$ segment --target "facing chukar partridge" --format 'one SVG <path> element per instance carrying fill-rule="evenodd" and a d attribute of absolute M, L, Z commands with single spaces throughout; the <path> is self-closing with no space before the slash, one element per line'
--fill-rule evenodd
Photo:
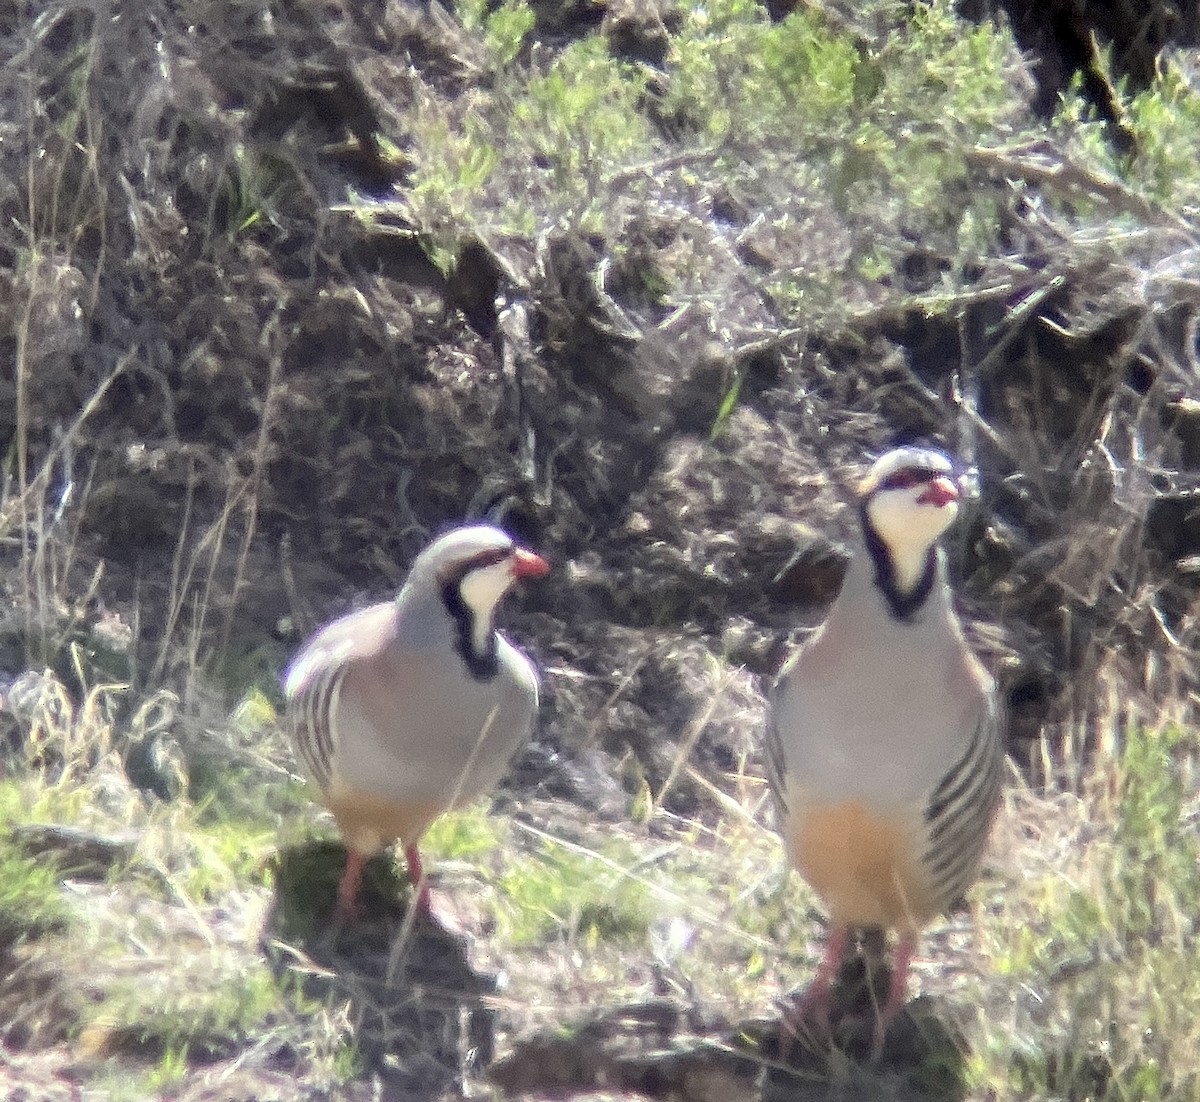
<path fill-rule="evenodd" d="M 420 913 L 429 915 L 429 897 L 418 850 L 419 840 L 435 818 L 494 789 L 513 757 L 528 741 L 538 704 L 538 680 L 532 663 L 494 628 L 495 607 L 518 578 L 545 576 L 548 563 L 494 527 L 480 525 L 458 528 L 437 539 L 417 557 L 397 598 L 345 616 L 324 628 L 301 649 L 286 674 L 287 722 L 304 765 L 337 822 L 348 847 L 347 865 L 338 890 L 338 917 L 347 918 L 354 912 L 364 861 L 397 838 L 402 842 Z"/>
<path fill-rule="evenodd" d="M 824 901 L 831 920 L 825 957 L 795 1013 L 828 1022 L 831 986 L 855 928 L 881 927 L 899 933 L 888 999 L 875 1023 L 876 1052 L 904 1001 L 907 971 L 922 927 L 957 900 L 974 879 L 1001 793 L 1004 761 L 993 682 L 971 654 L 952 606 L 943 550 L 936 543 L 956 516 L 959 493 L 949 458 L 935 450 L 903 446 L 878 458 L 858 490 L 863 545 L 852 558 L 842 589 L 822 627 L 784 666 L 772 690 L 767 736 L 767 763 L 787 856 Z"/>

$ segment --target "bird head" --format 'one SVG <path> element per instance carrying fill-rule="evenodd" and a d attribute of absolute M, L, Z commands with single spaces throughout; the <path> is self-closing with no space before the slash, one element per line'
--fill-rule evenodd
<path fill-rule="evenodd" d="M 549 565 L 540 555 L 518 545 L 503 530 L 487 525 L 474 525 L 456 529 L 440 537 L 419 555 L 409 578 L 432 577 L 440 587 L 454 586 L 473 618 L 482 623 L 490 623 L 495 607 L 516 581 L 522 578 L 543 576 L 549 572 Z"/>
<path fill-rule="evenodd" d="M 957 514 L 960 488 L 951 459 L 935 449 L 907 446 L 890 450 L 876 460 L 859 488 L 865 520 L 886 548 L 894 564 L 901 589 L 914 584 L 921 575 L 931 547 L 950 525 Z"/>

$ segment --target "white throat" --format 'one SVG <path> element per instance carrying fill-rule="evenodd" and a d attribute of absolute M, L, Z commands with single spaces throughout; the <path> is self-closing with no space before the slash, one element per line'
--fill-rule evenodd
<path fill-rule="evenodd" d="M 930 548 L 930 544 L 902 543 L 898 545 L 884 541 L 892 562 L 897 588 L 901 593 L 907 594 L 912 592 L 922 579 L 927 565 Z"/>
<path fill-rule="evenodd" d="M 923 578 L 931 548 L 953 521 L 957 512 L 957 505 L 953 501 L 942 505 L 922 504 L 915 500 L 921 491 L 904 488 L 878 492 L 866 505 L 869 519 L 875 531 L 886 547 L 893 566 L 897 588 L 902 593 L 911 593 Z"/>
<path fill-rule="evenodd" d="M 473 649 L 479 654 L 488 650 L 496 607 L 512 584 L 513 578 L 510 561 L 506 560 L 470 571 L 459 584 L 459 592 L 471 616 L 471 632 Z"/>

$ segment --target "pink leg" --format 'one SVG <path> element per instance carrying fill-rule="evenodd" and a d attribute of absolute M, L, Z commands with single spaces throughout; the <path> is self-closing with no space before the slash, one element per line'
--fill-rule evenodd
<path fill-rule="evenodd" d="M 405 849 L 405 854 L 410 881 L 416 892 L 416 909 L 421 916 L 428 919 L 432 918 L 429 886 L 425 876 L 417 844 L 412 844 Z"/>
<path fill-rule="evenodd" d="M 790 1041 L 807 1021 L 828 1029 L 832 986 L 841 965 L 850 941 L 850 926 L 840 925 L 831 929 L 823 958 L 812 981 L 801 997 L 784 1014 L 782 1023 L 783 1029 L 781 1036 L 781 1056 L 786 1059 L 786 1048 L 790 1048 Z"/>
<path fill-rule="evenodd" d="M 360 911 L 358 896 L 365 859 L 364 855 L 353 849 L 348 849 L 345 869 L 338 887 L 335 921 L 344 922 L 356 918 Z"/>

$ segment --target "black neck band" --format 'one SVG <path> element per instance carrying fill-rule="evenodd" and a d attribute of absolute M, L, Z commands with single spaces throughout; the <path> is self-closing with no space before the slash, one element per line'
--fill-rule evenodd
<path fill-rule="evenodd" d="M 475 646 L 475 614 L 462 597 L 461 584 L 466 572 L 445 582 L 442 588 L 442 600 L 455 626 L 455 649 L 462 658 L 469 674 L 475 681 L 486 682 L 495 677 L 498 671 L 497 636 L 493 625 L 489 623 L 484 650 L 478 651 Z"/>
<path fill-rule="evenodd" d="M 866 547 L 873 561 L 875 569 L 875 583 L 883 595 L 892 616 L 901 621 L 910 621 L 924 604 L 931 594 L 936 574 L 936 548 L 932 545 L 928 551 L 924 568 L 915 586 L 906 592 L 899 588 L 894 561 L 887 545 L 878 534 L 871 522 L 865 501 L 860 506 L 860 521 Z"/>

